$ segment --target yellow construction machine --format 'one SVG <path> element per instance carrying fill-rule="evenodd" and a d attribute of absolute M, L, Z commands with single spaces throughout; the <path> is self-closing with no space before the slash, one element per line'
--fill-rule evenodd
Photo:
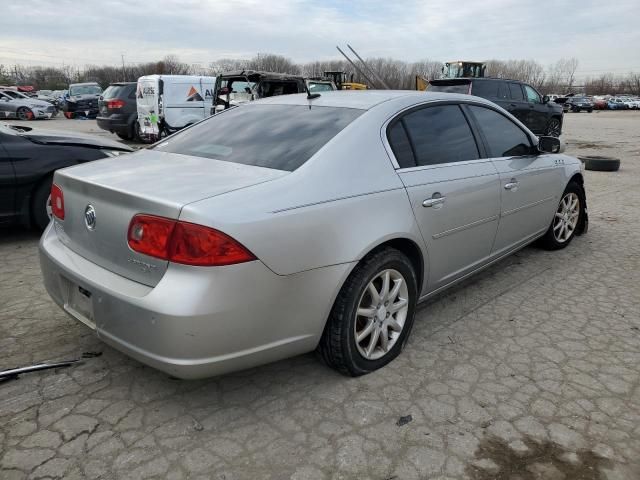
<path fill-rule="evenodd" d="M 342 71 L 324 71 L 324 77 L 329 78 L 334 82 L 338 90 L 365 90 L 369 88 L 366 84 L 355 82 L 353 82 L 353 75 L 352 73 L 348 79 L 347 73 Z"/>

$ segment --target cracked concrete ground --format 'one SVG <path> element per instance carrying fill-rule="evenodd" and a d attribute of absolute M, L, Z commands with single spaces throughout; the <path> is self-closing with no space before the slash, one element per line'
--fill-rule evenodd
<path fill-rule="evenodd" d="M 611 154 L 623 159 L 623 168 L 617 173 L 586 172 L 586 179 L 591 223 L 589 233 L 557 253 L 529 247 L 419 309 L 411 339 L 401 357 L 382 370 L 360 378 L 346 378 L 323 366 L 312 354 L 205 381 L 179 381 L 144 366 L 103 345 L 85 327 L 62 313 L 46 295 L 40 279 L 35 234 L 13 228 L 0 231 L 0 368 L 79 356 L 84 352 L 104 352 L 80 366 L 31 374 L 0 384 L 0 476 L 3 480 L 29 478 L 306 479 L 582 479 L 640 479 L 640 181 L 639 112 L 607 112 L 566 115 L 565 136 L 570 154 Z"/>

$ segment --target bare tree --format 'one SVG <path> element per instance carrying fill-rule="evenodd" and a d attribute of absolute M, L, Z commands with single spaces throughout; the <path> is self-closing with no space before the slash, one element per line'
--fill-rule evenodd
<path fill-rule="evenodd" d="M 579 63 L 576 58 L 571 58 L 567 59 L 562 59 L 563 64 L 564 66 L 565 82 L 569 90 L 573 87 L 575 78 L 575 74 Z"/>
<path fill-rule="evenodd" d="M 246 69 L 252 69 L 299 74 L 308 77 L 320 77 L 327 71 L 343 71 L 351 81 L 368 83 L 346 60 L 317 61 L 299 64 L 279 54 L 260 53 L 250 59 L 219 59 L 210 63 L 205 67 L 199 64 L 190 65 L 181 61 L 175 55 L 169 55 L 160 61 L 125 65 L 124 69 L 119 65 L 105 66 L 87 65 L 81 69 L 70 65 L 65 65 L 60 68 L 16 65 L 0 65 L 0 84 L 32 85 L 39 89 L 62 89 L 74 82 L 85 81 L 97 81 L 103 88 L 116 81 L 136 81 L 140 76 L 152 74 L 207 74 L 216 75 L 222 72 Z M 534 60 L 486 60 L 487 75 L 499 78 L 509 78 L 523 81 L 532 85 L 544 93 L 569 93 L 574 87 L 578 62 L 575 58 L 563 58 L 546 68 Z M 416 74 L 431 80 L 440 76 L 442 62 L 427 59 L 411 63 L 389 58 L 370 58 L 365 61 L 392 89 L 414 89 Z M 624 76 L 616 76 L 610 73 L 585 80 L 585 92 L 591 95 L 625 93 L 640 95 L 640 74 L 632 72 Z"/>
<path fill-rule="evenodd" d="M 640 73 L 632 73 L 634 72 L 628 74 L 627 81 L 627 85 L 628 93 L 638 96 L 640 96 Z"/>
<path fill-rule="evenodd" d="M 167 55 L 162 61 L 158 63 L 159 74 L 164 74 L 183 75 L 189 73 L 189 65 L 180 61 L 177 56 L 173 55 Z"/>
<path fill-rule="evenodd" d="M 265 53 L 259 53 L 247 62 L 247 68 L 254 70 L 260 70 L 272 72 L 295 74 L 300 74 L 300 66 L 289 59 L 280 55 Z"/>

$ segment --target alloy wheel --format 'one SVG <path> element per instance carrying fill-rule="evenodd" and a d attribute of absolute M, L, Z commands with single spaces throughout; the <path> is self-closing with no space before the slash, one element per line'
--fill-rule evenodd
<path fill-rule="evenodd" d="M 549 121 L 549 123 L 547 129 L 547 134 L 548 136 L 559 137 L 561 133 L 561 129 L 559 120 L 554 118 Z"/>
<path fill-rule="evenodd" d="M 22 120 L 26 120 L 30 119 L 31 115 L 29 114 L 31 113 L 27 108 L 23 107 L 19 109 L 18 108 L 17 115 L 18 119 Z"/>
<path fill-rule="evenodd" d="M 356 346 L 360 354 L 367 360 L 376 360 L 387 354 L 397 342 L 403 330 L 407 316 L 409 304 L 407 283 L 402 274 L 394 269 L 386 269 L 376 275 L 369 283 L 365 289 L 359 301 L 354 324 Z"/>
<path fill-rule="evenodd" d="M 580 210 L 580 201 L 578 196 L 576 193 L 570 192 L 565 195 L 560 202 L 553 221 L 553 232 L 555 240 L 560 243 L 564 243 L 568 241 L 574 232 L 578 222 Z"/>

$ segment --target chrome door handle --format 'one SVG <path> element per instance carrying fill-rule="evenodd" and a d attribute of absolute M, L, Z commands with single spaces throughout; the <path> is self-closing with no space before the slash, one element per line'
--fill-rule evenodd
<path fill-rule="evenodd" d="M 514 179 L 511 179 L 511 181 L 505 184 L 504 187 L 507 190 L 516 190 L 519 184 L 519 182 Z"/>
<path fill-rule="evenodd" d="M 444 204 L 444 202 L 446 198 L 445 196 L 440 196 L 442 197 L 431 198 L 424 200 L 422 204 L 424 208 L 425 207 L 431 207 Z"/>

